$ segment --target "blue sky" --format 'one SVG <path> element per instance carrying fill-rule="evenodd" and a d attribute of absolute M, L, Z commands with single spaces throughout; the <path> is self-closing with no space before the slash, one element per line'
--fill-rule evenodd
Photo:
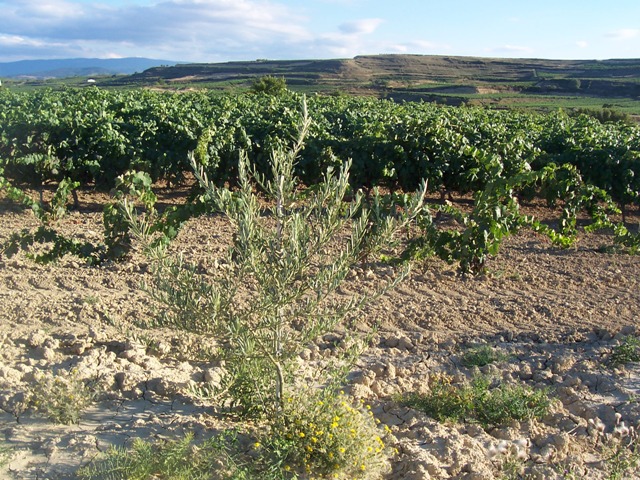
<path fill-rule="evenodd" d="M 534 2 L 522 0 L 407 0 L 70 0 L 0 0 L 0 61 L 49 58 L 93 57 L 108 58 L 135 56 L 178 61 L 211 62 L 258 59 L 347 58 L 362 54 L 401 53 L 495 57 L 568 59 L 640 58 L 640 0 L 538 0 Z"/>

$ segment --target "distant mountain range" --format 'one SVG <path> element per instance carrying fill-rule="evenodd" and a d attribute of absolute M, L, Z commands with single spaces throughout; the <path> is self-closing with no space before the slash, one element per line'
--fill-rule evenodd
<path fill-rule="evenodd" d="M 0 77 L 9 78 L 21 77 L 40 78 L 63 78 L 79 76 L 96 76 L 101 75 L 132 74 L 154 67 L 175 65 L 179 62 L 164 60 L 132 57 L 125 58 L 109 59 L 87 58 L 41 60 L 27 60 L 12 62 L 0 62 Z"/>

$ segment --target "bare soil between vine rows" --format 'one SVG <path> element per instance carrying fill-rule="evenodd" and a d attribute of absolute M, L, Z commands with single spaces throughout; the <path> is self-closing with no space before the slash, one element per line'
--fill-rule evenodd
<path fill-rule="evenodd" d="M 608 478 L 613 464 L 602 445 L 614 442 L 616 421 L 635 426 L 640 422 L 640 368 L 633 362 L 615 369 L 606 366 L 612 350 L 627 335 L 637 336 L 640 307 L 640 257 L 598 251 L 612 242 L 610 233 L 581 234 L 577 247 L 560 251 L 539 235 L 524 231 L 505 242 L 498 256 L 489 260 L 489 274 L 478 277 L 458 276 L 455 267 L 434 259 L 417 266 L 396 289 L 366 309 L 361 324 L 363 329 L 379 323 L 379 331 L 351 375 L 349 392 L 371 404 L 376 417 L 393 430 L 398 451 L 389 479 L 461 478 L 472 479 L 503 478 L 508 459 L 518 457 L 521 473 L 536 478 L 567 478 L 569 473 L 592 478 Z M 186 360 L 196 347 L 191 339 L 176 332 L 138 329 L 135 322 L 153 317 L 154 307 L 140 285 L 149 274 L 147 261 L 137 253 L 124 262 L 89 268 L 76 258 L 66 257 L 54 265 L 40 266 L 21 255 L 0 259 L 0 443 L 6 450 L 0 477 L 10 479 L 75 479 L 75 471 L 112 445 L 129 445 L 133 438 L 155 439 L 176 438 L 193 431 L 197 441 L 230 425 L 228 420 L 213 414 L 212 406 L 193 397 L 193 391 L 211 380 L 213 364 Z M 487 344 L 507 354 L 508 359 L 482 368 L 484 374 L 538 388 L 548 387 L 554 401 L 550 414 L 541 420 L 516 422 L 487 430 L 473 423 L 441 423 L 393 401 L 398 392 L 426 391 L 429 377 L 440 371 L 452 375 L 455 382 L 470 378 L 473 372 L 460 364 L 460 355 L 471 346 Z M 101 395 L 82 415 L 78 425 L 56 425 L 28 406 L 28 396 L 39 374 L 71 372 L 100 386 Z M 215 267 L 215 257 L 231 242 L 231 227 L 216 217 L 203 217 L 189 222 L 171 247 L 200 264 L 203 274 Z M 98 242 L 103 234 L 100 207 L 108 199 L 104 194 L 83 193 L 81 208 L 62 220 L 63 231 Z M 0 241 L 5 241 L 11 233 L 38 225 L 31 213 L 0 199 Z M 343 290 L 347 293 L 387 276 L 390 267 L 373 265 L 354 270 Z M 312 360 L 330 354 L 333 342 L 321 339 L 302 354 Z M 557 215 L 540 205 L 528 205 L 524 210 L 552 221 Z M 640 213 L 636 208 L 627 219 L 631 226 L 640 223 Z M 593 427 L 599 418 L 604 424 L 604 436 Z"/>

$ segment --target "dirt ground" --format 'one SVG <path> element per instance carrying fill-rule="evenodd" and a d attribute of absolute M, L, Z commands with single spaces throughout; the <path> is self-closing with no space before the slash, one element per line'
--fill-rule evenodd
<path fill-rule="evenodd" d="M 620 457 L 633 460 L 633 448 L 622 448 L 617 456 L 612 454 L 616 445 L 630 443 L 634 434 L 622 435 L 619 425 L 640 426 L 640 370 L 634 362 L 614 369 L 606 365 L 612 351 L 627 337 L 637 337 L 640 308 L 640 257 L 600 252 L 599 246 L 612 244 L 609 233 L 581 234 L 577 247 L 561 251 L 538 235 L 526 231 L 506 241 L 498 256 L 489 261 L 489 274 L 478 277 L 459 276 L 454 267 L 434 259 L 415 267 L 404 283 L 365 311 L 362 327 L 379 323 L 380 330 L 352 373 L 350 392 L 372 404 L 374 413 L 396 435 L 398 452 L 388 479 L 473 478 L 610 478 Z M 197 439 L 220 427 L 222 421 L 211 415 L 211 407 L 193 398 L 193 387 L 209 382 L 211 365 L 201 361 L 187 361 L 189 342 L 175 332 L 139 330 L 134 324 L 155 315 L 149 297 L 139 286 L 149 274 L 147 261 L 138 254 L 121 263 L 91 268 L 68 256 L 55 265 L 41 266 L 20 255 L 0 258 L 0 475 L 1 479 L 65 479 L 112 445 L 129 445 L 132 438 L 173 438 L 193 430 Z M 516 422 L 487 430 L 474 423 L 442 423 L 394 402 L 394 394 L 425 389 L 431 375 L 443 371 L 460 382 L 473 374 L 460 363 L 460 354 L 470 347 L 487 344 L 506 354 L 508 359 L 483 368 L 482 373 L 540 388 L 548 388 L 553 401 L 552 412 L 542 420 Z M 42 375 L 72 375 L 102 384 L 104 393 L 84 411 L 78 424 L 69 426 L 53 423 L 30 407 L 29 394 Z M 189 222 L 172 246 L 207 269 L 231 239 L 231 229 L 218 218 L 204 217 Z M 98 242 L 102 238 L 101 206 L 106 196 L 84 194 L 81 208 L 62 221 L 63 231 Z M 32 214 L 0 199 L 0 242 L 14 232 L 38 226 Z M 348 292 L 390 273 L 384 269 L 355 269 L 344 289 Z M 543 206 L 531 206 L 532 214 L 552 216 Z M 637 226 L 640 216 L 636 209 L 627 220 Z M 639 472 L 628 467 L 625 478 L 638 478 Z M 321 338 L 315 350 L 327 348 Z"/>

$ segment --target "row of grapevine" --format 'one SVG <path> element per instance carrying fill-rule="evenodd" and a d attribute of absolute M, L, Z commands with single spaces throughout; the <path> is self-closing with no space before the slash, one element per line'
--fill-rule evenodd
<path fill-rule="evenodd" d="M 455 108 L 423 103 L 397 103 L 372 99 L 337 97 L 312 97 L 307 102 L 314 121 L 297 165 L 297 174 L 307 185 L 317 182 L 325 168 L 352 159 L 352 186 L 368 188 L 379 185 L 413 191 L 424 178 L 431 190 L 468 192 L 479 191 L 494 176 L 496 163 L 500 165 L 500 175 L 506 178 L 532 169 L 539 170 L 552 163 L 575 165 L 586 181 L 607 191 L 621 206 L 640 200 L 640 127 L 620 124 L 603 124 L 587 116 L 571 117 L 562 112 L 539 114 L 471 108 Z M 129 170 L 145 171 L 154 180 L 179 181 L 188 168 L 189 152 L 193 151 L 211 179 L 219 184 L 236 181 L 239 151 L 246 151 L 258 172 L 268 175 L 271 151 L 288 146 L 295 131 L 300 98 L 294 94 L 277 97 L 262 95 L 223 96 L 201 92 L 174 94 L 145 91 L 109 91 L 91 88 L 79 90 L 42 90 L 26 94 L 0 90 L 0 159 L 6 176 L 17 182 L 28 182 L 37 186 L 67 178 L 85 185 L 111 188 L 118 176 Z"/>

